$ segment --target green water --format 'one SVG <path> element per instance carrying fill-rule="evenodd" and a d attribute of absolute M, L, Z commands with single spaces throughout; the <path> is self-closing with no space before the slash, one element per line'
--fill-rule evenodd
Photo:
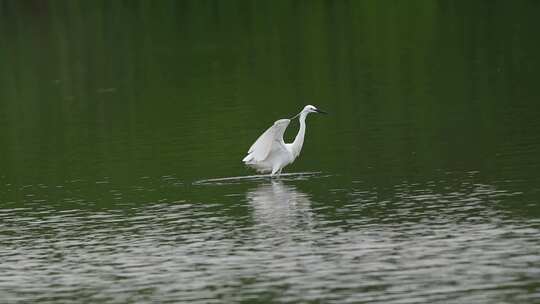
<path fill-rule="evenodd" d="M 532 303 L 540 301 L 540 74 L 540 5 L 535 1 L 0 1 L 0 302 L 13 303 L 133 303 L 234 303 Z M 328 116 L 310 115 L 302 155 L 283 172 L 296 173 L 277 180 L 232 178 L 256 174 L 240 163 L 250 145 L 274 120 L 293 116 L 307 103 L 331 112 Z M 299 124 L 291 122 L 285 141 L 293 140 Z"/>

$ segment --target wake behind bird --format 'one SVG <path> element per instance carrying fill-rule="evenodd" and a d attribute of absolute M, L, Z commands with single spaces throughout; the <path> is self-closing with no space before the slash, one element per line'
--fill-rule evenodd
<path fill-rule="evenodd" d="M 261 175 L 254 175 L 231 177 L 215 178 L 207 179 L 203 179 L 196 181 L 191 184 L 195 185 L 219 185 L 235 183 L 242 182 L 248 182 L 266 180 L 271 179 L 273 176 L 270 174 L 263 174 Z M 308 172 L 286 173 L 282 173 L 279 178 L 281 180 L 302 180 L 313 177 L 320 176 L 322 172 L 319 171 L 315 172 Z"/>

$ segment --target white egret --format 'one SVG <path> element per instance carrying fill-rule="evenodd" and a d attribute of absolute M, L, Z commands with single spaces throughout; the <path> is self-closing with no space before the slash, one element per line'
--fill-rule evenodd
<path fill-rule="evenodd" d="M 302 111 L 290 119 L 282 119 L 278 120 L 258 138 L 248 151 L 248 155 L 242 160 L 246 165 L 255 169 L 259 172 L 264 173 L 271 172 L 271 176 L 279 175 L 284 167 L 292 163 L 299 155 L 303 145 L 306 128 L 305 120 L 309 113 L 320 113 L 325 114 L 327 113 L 311 105 L 306 105 Z M 285 143 L 283 137 L 285 131 L 291 120 L 299 116 L 300 127 L 293 143 Z"/>

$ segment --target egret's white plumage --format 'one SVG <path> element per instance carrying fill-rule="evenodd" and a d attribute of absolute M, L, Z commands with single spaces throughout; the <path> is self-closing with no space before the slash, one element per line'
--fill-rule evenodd
<path fill-rule="evenodd" d="M 298 133 L 293 143 L 286 144 L 283 138 L 284 132 L 292 119 L 282 119 L 278 120 L 260 136 L 248 150 L 248 154 L 243 160 L 244 163 L 260 172 L 271 172 L 272 176 L 277 173 L 279 175 L 284 167 L 293 162 L 299 155 L 303 145 L 306 127 L 305 120 L 309 113 L 326 113 L 311 105 L 306 105 L 301 112 L 292 118 L 293 119 L 299 116 L 300 126 Z"/>

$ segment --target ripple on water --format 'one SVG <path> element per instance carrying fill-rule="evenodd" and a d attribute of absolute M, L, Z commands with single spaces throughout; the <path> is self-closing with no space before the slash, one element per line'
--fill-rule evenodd
<path fill-rule="evenodd" d="M 284 181 L 293 181 L 306 180 L 310 178 L 321 177 L 327 177 L 330 175 L 323 175 L 322 172 L 299 172 L 295 173 L 283 173 L 278 177 L 273 177 L 269 174 L 252 175 L 232 177 L 216 178 L 207 179 L 203 179 L 193 182 L 194 185 L 223 185 L 239 183 L 254 182 L 266 181 L 274 179 Z"/>
<path fill-rule="evenodd" d="M 180 301 L 198 303 L 267 299 L 282 302 L 320 301 L 330 303 L 450 303 L 535 301 L 539 298 L 535 292 L 540 272 L 538 220 L 522 221 L 498 206 L 496 202 L 520 196 L 486 184 L 436 182 L 398 185 L 389 190 L 365 189 L 361 183 L 351 183 L 348 189 L 331 186 L 331 178 L 326 178 L 324 183 L 312 176 L 306 179 L 255 180 L 232 187 L 201 187 L 197 190 L 221 195 L 216 201 L 203 203 L 190 199 L 189 193 L 181 192 L 173 199 L 160 199 L 163 193 L 156 194 L 156 201 L 145 203 L 126 203 L 117 208 L 95 208 L 70 197 L 73 208 L 61 208 L 54 204 L 28 202 L 28 208 L 15 203 L 0 208 L 0 259 L 0 291 L 6 301 L 52 303 L 84 298 L 92 301 L 113 303 L 154 301 L 176 303 Z M 102 185 L 104 195 L 112 200 L 122 192 L 121 200 L 129 199 L 146 188 L 180 191 L 175 178 L 143 179 L 140 185 L 120 186 L 111 181 Z M 74 192 L 67 184 L 66 195 Z M 38 190 L 29 194 L 40 197 Z"/>

